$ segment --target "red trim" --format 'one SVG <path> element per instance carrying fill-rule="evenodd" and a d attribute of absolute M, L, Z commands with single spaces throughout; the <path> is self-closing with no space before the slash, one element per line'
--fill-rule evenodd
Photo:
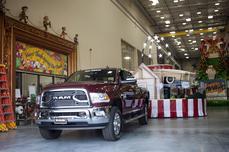
<path fill-rule="evenodd" d="M 193 104 L 194 104 L 193 108 L 194 112 L 194 117 L 198 117 L 199 116 L 198 113 L 198 99 L 194 99 Z"/>
<path fill-rule="evenodd" d="M 164 101 L 162 100 L 158 100 L 158 118 L 163 118 L 164 116 L 164 104 L 163 106 Z"/>
<path fill-rule="evenodd" d="M 172 118 L 176 118 L 177 117 L 176 104 L 176 100 L 170 100 L 170 117 Z"/>
<path fill-rule="evenodd" d="M 183 99 L 182 101 L 182 105 L 183 117 L 186 118 L 188 117 L 188 103 L 187 99 Z"/>

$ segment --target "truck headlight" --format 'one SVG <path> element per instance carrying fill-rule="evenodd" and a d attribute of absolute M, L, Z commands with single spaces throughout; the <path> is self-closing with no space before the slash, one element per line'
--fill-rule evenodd
<path fill-rule="evenodd" d="M 110 100 L 109 96 L 105 93 L 90 93 L 90 96 L 92 103 L 100 103 L 109 102 Z"/>

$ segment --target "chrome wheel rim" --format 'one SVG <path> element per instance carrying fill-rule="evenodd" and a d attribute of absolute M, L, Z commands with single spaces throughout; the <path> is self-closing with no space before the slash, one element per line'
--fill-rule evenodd
<path fill-rule="evenodd" d="M 113 124 L 114 134 L 117 135 L 120 133 L 121 125 L 121 119 L 119 113 L 115 113 Z"/>

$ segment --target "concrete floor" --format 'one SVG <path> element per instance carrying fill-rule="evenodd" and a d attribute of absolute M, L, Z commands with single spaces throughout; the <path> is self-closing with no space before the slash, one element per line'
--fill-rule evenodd
<path fill-rule="evenodd" d="M 208 108 L 208 117 L 195 119 L 196 118 L 182 119 L 156 119 L 150 120 L 148 126 L 140 126 L 136 123 L 128 124 L 124 129 L 122 137 L 119 141 L 111 142 L 104 141 L 102 135 L 97 131 L 65 131 L 59 139 L 50 141 L 40 137 L 38 130 L 35 126 L 20 127 L 16 130 L 12 130 L 7 133 L 0 133 L 0 151 L 9 152 L 55 152 L 90 152 L 94 151 L 105 152 L 178 152 L 229 152 L 229 107 L 215 107 L 213 108 Z"/>

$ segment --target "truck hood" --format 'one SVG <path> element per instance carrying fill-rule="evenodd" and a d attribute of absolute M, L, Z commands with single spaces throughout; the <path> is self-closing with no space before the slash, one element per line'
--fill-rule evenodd
<path fill-rule="evenodd" d="M 106 83 L 90 81 L 91 82 L 68 82 L 57 84 L 51 84 L 47 86 L 42 90 L 45 91 L 51 90 L 55 89 L 57 89 L 74 88 L 72 89 L 77 88 L 81 88 L 85 89 L 90 92 L 107 92 L 114 91 L 114 90 L 117 86 L 116 84 L 110 83 Z"/>

